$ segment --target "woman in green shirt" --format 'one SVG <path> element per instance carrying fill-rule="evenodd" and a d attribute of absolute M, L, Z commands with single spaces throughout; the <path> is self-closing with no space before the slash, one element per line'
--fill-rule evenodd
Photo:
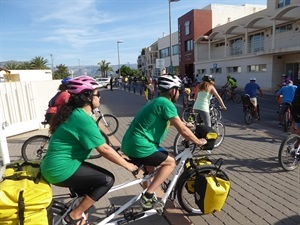
<path fill-rule="evenodd" d="M 80 196 L 84 196 L 80 204 L 64 218 L 64 224 L 85 224 L 86 218 L 84 212 L 89 209 L 92 205 L 108 192 L 113 185 L 115 180 L 114 175 L 107 170 L 90 163 L 86 162 L 94 148 L 104 157 L 130 171 L 135 171 L 137 167 L 123 159 L 116 151 L 106 144 L 95 122 L 91 116 L 92 110 L 99 107 L 100 103 L 100 93 L 98 84 L 92 77 L 86 76 L 80 76 L 69 81 L 68 90 L 71 96 L 66 104 L 62 105 L 57 113 L 51 121 L 49 130 L 51 137 L 47 151 L 42 161 L 41 170 L 43 177 L 50 183 L 58 186 L 71 188 Z"/>

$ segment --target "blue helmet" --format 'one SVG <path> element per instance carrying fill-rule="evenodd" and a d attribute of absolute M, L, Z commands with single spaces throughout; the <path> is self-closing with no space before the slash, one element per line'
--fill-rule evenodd
<path fill-rule="evenodd" d="M 61 80 L 61 82 L 62 84 L 67 85 L 68 85 L 68 84 L 71 79 L 70 77 L 67 77 Z"/>

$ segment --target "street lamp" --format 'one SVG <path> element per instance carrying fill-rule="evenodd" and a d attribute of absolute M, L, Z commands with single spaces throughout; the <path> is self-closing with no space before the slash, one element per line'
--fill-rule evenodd
<path fill-rule="evenodd" d="M 118 40 L 120 41 L 117 41 L 117 46 L 118 60 L 118 65 L 119 73 L 119 77 L 121 77 L 120 63 L 119 50 L 119 44 L 124 42 L 122 40 Z"/>
<path fill-rule="evenodd" d="M 171 73 L 173 73 L 173 69 L 172 54 L 172 38 L 171 23 L 171 2 L 177 2 L 181 0 L 168 0 L 169 2 L 169 30 L 170 36 L 169 34 L 170 38 L 170 60 L 169 73 L 173 74 Z"/>

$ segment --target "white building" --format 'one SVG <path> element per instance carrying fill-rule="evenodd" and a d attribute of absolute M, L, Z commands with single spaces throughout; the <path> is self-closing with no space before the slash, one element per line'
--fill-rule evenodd
<path fill-rule="evenodd" d="M 200 36 L 194 41 L 195 72 L 201 75 L 208 73 L 214 74 L 216 79 L 216 86 L 225 84 L 227 74 L 234 76 L 238 81 L 238 86 L 242 89 L 245 84 L 249 82 L 249 78 L 254 76 L 263 90 L 272 91 L 278 88 L 277 85 L 281 80 L 281 75 L 286 74 L 290 76 L 295 83 L 299 83 L 300 79 L 300 0 L 268 0 L 266 9 L 222 25 L 215 27 L 209 35 Z"/>
<path fill-rule="evenodd" d="M 52 80 L 52 71 L 50 70 L 7 70 L 11 73 L 9 75 L 5 70 L 0 70 L 0 77 L 6 78 L 2 81 L 15 81 L 13 82 L 20 81 L 37 81 L 48 80 Z"/>

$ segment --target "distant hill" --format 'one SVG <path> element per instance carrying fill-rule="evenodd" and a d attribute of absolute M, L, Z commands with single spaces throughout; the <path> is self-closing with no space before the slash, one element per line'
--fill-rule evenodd
<path fill-rule="evenodd" d="M 73 76 L 86 75 L 94 77 L 97 76 L 101 76 L 101 72 L 99 71 L 98 70 L 98 66 L 88 65 L 81 65 L 80 67 L 78 66 L 68 66 L 70 73 L 74 72 L 73 73 Z M 118 65 L 111 65 L 112 69 L 113 67 L 113 72 L 110 73 L 112 74 L 113 76 L 118 69 Z M 128 66 L 133 69 L 137 69 L 137 64 L 128 64 L 125 66 Z M 2 67 L 6 63 L 8 62 L 0 62 L 0 67 Z"/>

